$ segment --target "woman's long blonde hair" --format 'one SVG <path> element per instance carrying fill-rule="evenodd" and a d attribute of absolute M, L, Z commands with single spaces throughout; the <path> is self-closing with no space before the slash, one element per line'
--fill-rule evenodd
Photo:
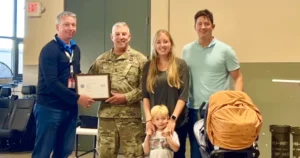
<path fill-rule="evenodd" d="M 159 71 L 158 68 L 159 60 L 159 56 L 155 48 L 156 43 L 158 38 L 161 34 L 165 34 L 169 39 L 171 43 L 171 47 L 170 51 L 168 55 L 169 63 L 167 71 L 167 81 L 169 85 L 169 86 L 178 88 L 179 90 L 180 86 L 180 80 L 177 62 L 176 63 L 176 58 L 173 52 L 174 44 L 174 42 L 170 34 L 167 30 L 159 30 L 155 35 L 153 40 L 152 47 L 152 55 L 149 68 L 149 72 L 147 78 L 146 87 L 148 92 L 150 92 L 154 93 L 154 89 L 157 77 Z"/>

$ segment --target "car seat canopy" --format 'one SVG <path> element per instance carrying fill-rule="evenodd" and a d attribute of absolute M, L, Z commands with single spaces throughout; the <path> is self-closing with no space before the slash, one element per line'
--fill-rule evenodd
<path fill-rule="evenodd" d="M 253 103 L 249 96 L 245 93 L 241 91 L 221 91 L 214 94 L 210 97 L 208 110 L 207 115 L 206 131 L 211 143 L 222 148 L 226 149 L 237 150 L 244 149 L 250 147 L 257 138 L 259 134 L 262 124 L 262 117 L 259 110 Z"/>

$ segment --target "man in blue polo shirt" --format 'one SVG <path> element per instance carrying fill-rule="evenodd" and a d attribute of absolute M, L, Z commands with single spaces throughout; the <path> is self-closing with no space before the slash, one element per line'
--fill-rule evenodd
<path fill-rule="evenodd" d="M 195 122 L 199 120 L 199 109 L 201 105 L 206 106 L 210 96 L 216 92 L 222 90 L 228 90 L 230 87 L 230 77 L 232 77 L 235 82 L 234 86 L 235 90 L 243 90 L 243 77 L 240 71 L 240 66 L 238 60 L 234 51 L 231 47 L 224 43 L 216 39 L 212 34 L 215 27 L 213 19 L 213 14 L 209 10 L 205 9 L 197 12 L 194 17 L 195 26 L 194 27 L 198 35 L 198 40 L 191 42 L 184 46 L 182 54 L 183 59 L 184 59 L 189 67 L 191 76 L 190 89 L 190 95 L 188 104 L 189 112 L 189 119 L 188 128 L 189 137 L 191 145 L 191 158 L 197 158 L 201 157 L 199 150 L 199 146 L 194 136 L 193 131 L 193 127 Z M 203 113 L 201 110 L 202 116 L 203 118 Z"/>
<path fill-rule="evenodd" d="M 32 155 L 33 158 L 49 158 L 51 153 L 53 158 L 67 158 L 73 151 L 76 129 L 78 110 L 78 104 L 84 107 L 89 107 L 94 102 L 90 97 L 83 95 L 79 95 L 75 93 L 75 84 L 74 75 L 81 73 L 80 66 L 80 50 L 79 48 L 72 39 L 76 32 L 76 16 L 73 12 L 61 12 L 57 17 L 56 22 L 57 33 L 54 37 L 54 39 L 47 43 L 42 49 L 39 58 L 39 64 L 37 94 L 37 102 L 34 108 L 34 115 L 36 119 L 36 135 L 35 146 Z"/>

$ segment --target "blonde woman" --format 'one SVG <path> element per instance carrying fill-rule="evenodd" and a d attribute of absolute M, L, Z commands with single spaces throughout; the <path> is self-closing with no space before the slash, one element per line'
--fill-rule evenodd
<path fill-rule="evenodd" d="M 153 46 L 152 59 L 146 63 L 143 70 L 142 85 L 143 100 L 146 119 L 146 131 L 154 133 L 156 129 L 151 120 L 152 120 L 150 110 L 154 105 L 159 105 L 163 104 L 166 105 L 169 111 L 170 120 L 169 120 L 164 132 L 169 132 L 173 133 L 174 129 L 176 131 L 179 137 L 180 147 L 179 151 L 174 154 L 174 158 L 178 157 L 183 158 L 185 157 L 185 145 L 187 130 L 185 126 L 188 120 L 188 110 L 185 105 L 188 99 L 189 75 L 187 65 L 184 60 L 177 58 L 173 52 L 174 44 L 173 40 L 169 32 L 165 30 L 159 30 L 154 37 Z"/>

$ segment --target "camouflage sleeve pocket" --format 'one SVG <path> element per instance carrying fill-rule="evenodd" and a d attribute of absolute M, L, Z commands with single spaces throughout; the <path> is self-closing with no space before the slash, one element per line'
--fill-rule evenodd
<path fill-rule="evenodd" d="M 135 84 L 139 82 L 139 78 L 140 72 L 138 67 L 131 64 L 128 64 L 123 73 L 124 77 L 128 80 L 129 83 L 135 85 Z M 136 86 L 132 86 L 134 87 Z"/>

